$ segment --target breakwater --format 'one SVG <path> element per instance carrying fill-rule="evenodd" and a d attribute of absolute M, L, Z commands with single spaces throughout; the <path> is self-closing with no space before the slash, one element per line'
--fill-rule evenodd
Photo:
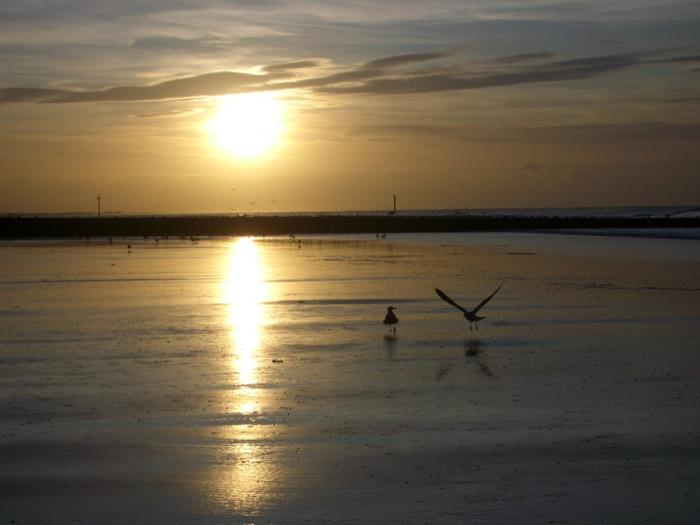
<path fill-rule="evenodd" d="M 531 216 L 425 215 L 311 215 L 307 215 L 173 216 L 65 217 L 46 217 L 12 216 L 0 218 L 0 238 L 10 239 L 139 236 L 204 236 L 369 233 L 453 232 L 549 230 L 605 228 L 691 228 L 700 227 L 700 217 L 682 218 L 649 217 L 641 218 Z"/>

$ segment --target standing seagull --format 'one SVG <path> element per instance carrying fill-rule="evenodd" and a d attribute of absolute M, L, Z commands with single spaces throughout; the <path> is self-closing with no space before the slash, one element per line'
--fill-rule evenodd
<path fill-rule="evenodd" d="M 399 320 L 394 313 L 394 307 L 390 305 L 387 309 L 387 312 L 383 321 L 384 324 L 392 327 L 394 337 L 396 334 L 396 325 Z"/>
<path fill-rule="evenodd" d="M 478 331 L 478 322 L 485 318 L 476 315 L 479 310 L 487 303 L 491 300 L 491 299 L 502 287 L 503 283 L 501 283 L 496 290 L 473 309 L 469 310 L 459 305 L 440 289 L 436 288 L 435 290 L 438 296 L 446 302 L 462 311 L 464 316 L 470 323 L 470 332 L 472 329 L 472 323 L 476 323 L 476 328 Z"/>

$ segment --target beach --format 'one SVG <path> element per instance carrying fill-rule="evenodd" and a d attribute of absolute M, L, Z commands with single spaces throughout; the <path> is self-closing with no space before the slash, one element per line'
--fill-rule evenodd
<path fill-rule="evenodd" d="M 385 240 L 372 235 L 311 235 L 291 237 L 236 237 L 190 240 L 144 238 L 2 242 L 0 254 L 0 523 L 170 523 L 193 524 L 248 523 L 696 523 L 700 510 L 700 352 L 700 244 L 697 240 L 499 232 L 389 234 Z M 434 293 L 437 286 L 463 305 L 473 307 L 504 282 L 503 287 L 482 311 L 478 331 Z M 388 306 L 395 306 L 399 322 L 395 338 L 381 322 Z"/>

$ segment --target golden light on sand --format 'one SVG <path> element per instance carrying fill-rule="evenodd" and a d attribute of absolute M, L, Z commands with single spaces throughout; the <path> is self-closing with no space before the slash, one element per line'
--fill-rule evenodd
<path fill-rule="evenodd" d="M 220 99 L 219 106 L 215 116 L 208 122 L 207 126 L 213 141 L 217 146 L 236 156 L 244 158 L 253 158 L 263 155 L 280 142 L 283 131 L 283 104 L 276 93 L 262 92 L 227 96 Z"/>
<path fill-rule="evenodd" d="M 252 238 L 240 238 L 232 246 L 227 278 L 224 287 L 224 300 L 229 306 L 229 318 L 230 336 L 233 355 L 233 368 L 236 378 L 238 398 L 236 404 L 236 410 L 247 415 L 258 409 L 255 401 L 257 377 L 257 353 L 260 347 L 261 336 L 264 320 L 264 302 L 267 296 L 268 291 L 263 274 L 263 269 L 258 247 Z"/>
<path fill-rule="evenodd" d="M 223 301 L 228 305 L 228 326 L 232 357 L 230 361 L 233 388 L 223 391 L 223 402 L 234 414 L 234 421 L 243 416 L 238 422 L 222 426 L 220 436 L 228 445 L 223 449 L 229 460 L 224 468 L 215 467 L 215 475 L 208 489 L 209 495 L 217 504 L 247 515 L 259 512 L 270 498 L 271 494 L 263 480 L 277 479 L 280 473 L 271 469 L 260 443 L 270 430 L 269 425 L 260 425 L 255 423 L 263 408 L 261 404 L 266 390 L 260 388 L 259 363 L 265 320 L 265 302 L 269 296 L 269 287 L 265 279 L 265 267 L 262 250 L 253 238 L 239 238 L 231 245 L 226 264 L 226 275 L 222 288 Z"/>

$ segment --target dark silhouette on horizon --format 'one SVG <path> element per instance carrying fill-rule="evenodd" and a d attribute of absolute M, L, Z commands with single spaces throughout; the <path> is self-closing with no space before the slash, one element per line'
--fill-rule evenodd
<path fill-rule="evenodd" d="M 471 325 L 475 324 L 478 331 L 478 321 L 485 319 L 485 317 L 476 315 L 479 310 L 488 303 L 501 288 L 503 284 L 503 281 L 491 295 L 490 295 L 470 311 L 457 303 L 441 290 L 435 287 L 435 291 L 439 297 L 449 304 L 462 311 L 465 318 L 469 321 L 470 331 L 473 329 Z"/>
<path fill-rule="evenodd" d="M 457 215 L 366 215 L 300 214 L 272 216 L 248 215 L 227 216 L 223 215 L 119 216 L 91 217 L 14 215 L 0 216 L 0 238 L 7 239 L 52 238 L 71 237 L 174 236 L 181 237 L 215 235 L 287 235 L 349 233 L 369 233 L 386 232 L 382 235 L 398 233 L 561 230 L 620 228 L 630 231 L 639 228 L 700 228 L 700 217 L 590 217 Z"/>

